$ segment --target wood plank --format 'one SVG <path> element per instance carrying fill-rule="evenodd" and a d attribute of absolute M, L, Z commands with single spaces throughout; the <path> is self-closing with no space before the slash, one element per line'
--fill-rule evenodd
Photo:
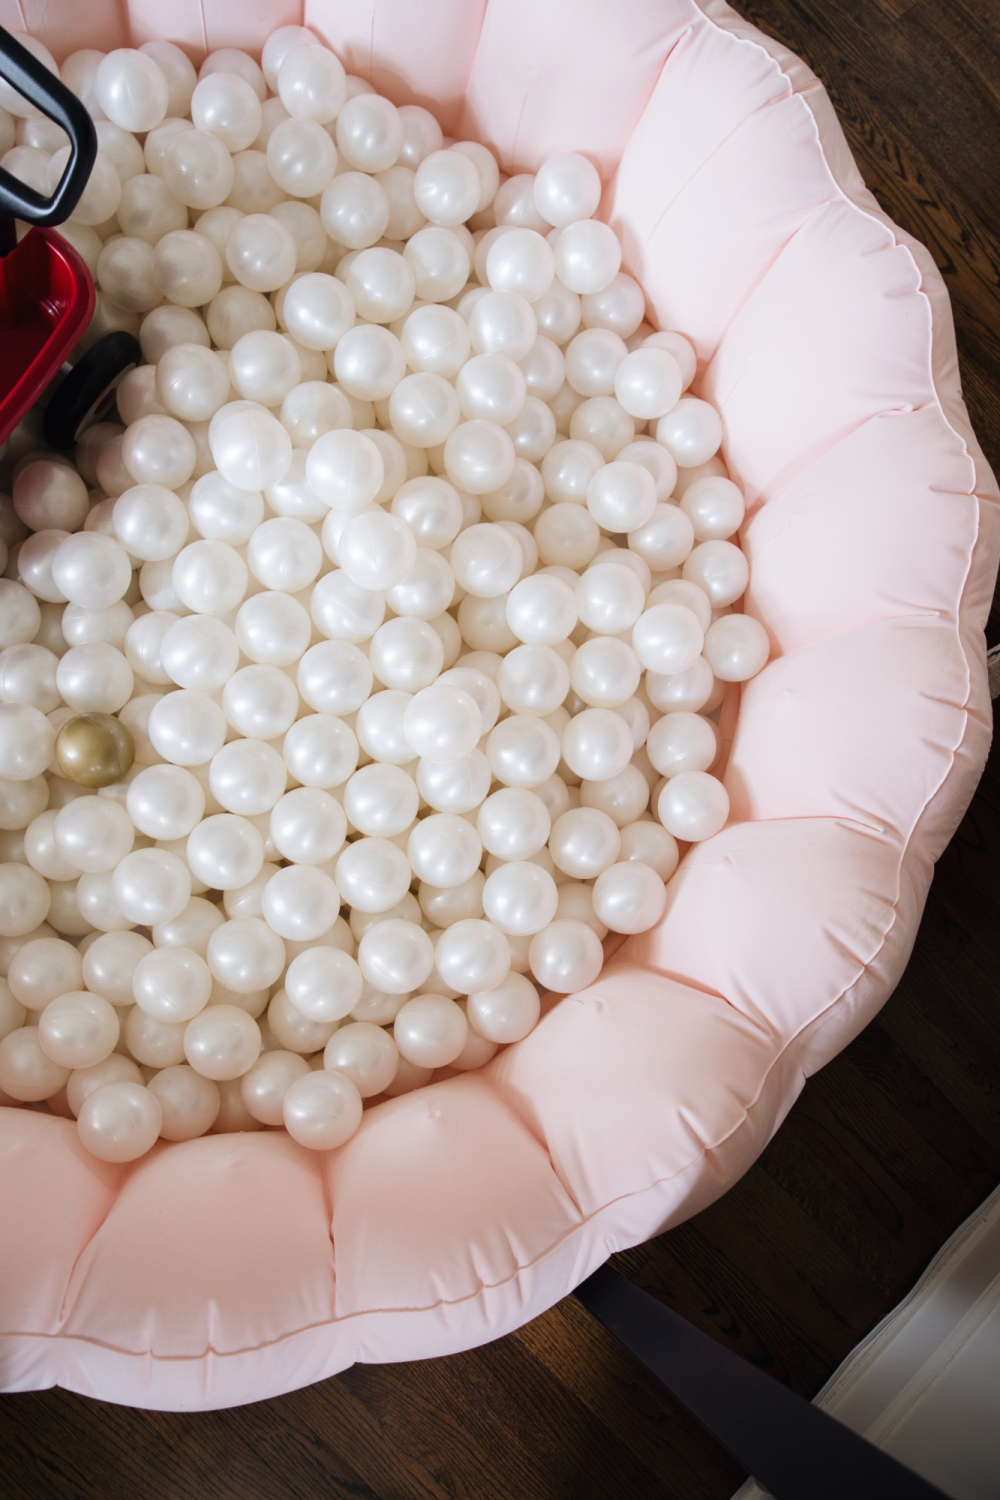
<path fill-rule="evenodd" d="M 961 1113 L 917 1067 L 877 1021 L 860 1036 L 850 1049 L 849 1062 L 907 1124 L 943 1158 L 959 1180 L 967 1184 L 976 1204 L 985 1198 L 1000 1174 L 1000 1142 L 991 1142 L 975 1131 Z"/>
<path fill-rule="evenodd" d="M 511 1336 L 523 1345 L 607 1427 L 611 1429 L 649 1470 L 669 1479 L 672 1493 L 694 1496 L 732 1493 L 740 1482 L 739 1470 L 690 1416 L 670 1398 L 659 1383 L 573 1298 L 568 1298 Z"/>
<path fill-rule="evenodd" d="M 345 1377 L 366 1402 L 374 1402 L 394 1429 L 419 1427 L 426 1435 L 435 1434 L 459 1384 L 464 1394 L 460 1410 L 452 1415 L 462 1430 L 461 1442 L 439 1448 L 439 1463 L 451 1465 L 465 1458 L 460 1443 L 488 1456 L 506 1494 L 529 1497 L 555 1494 L 559 1485 L 584 1500 L 625 1500 L 637 1494 L 665 1500 L 672 1495 L 667 1476 L 653 1474 L 608 1427 L 594 1417 L 574 1393 L 555 1379 L 524 1345 L 510 1338 L 496 1344 L 417 1367 L 355 1368 Z M 455 1489 L 455 1494 L 481 1498 L 484 1466 L 469 1463 L 469 1490 Z"/>
<path fill-rule="evenodd" d="M 835 1351 L 845 1352 L 886 1295 L 860 1262 L 843 1250 L 767 1169 L 763 1160 L 719 1203 L 665 1237 L 626 1255 L 630 1278 L 757 1365 L 809 1396 L 838 1361 Z M 852 1214 L 853 1204 L 847 1204 L 843 1213 Z"/>

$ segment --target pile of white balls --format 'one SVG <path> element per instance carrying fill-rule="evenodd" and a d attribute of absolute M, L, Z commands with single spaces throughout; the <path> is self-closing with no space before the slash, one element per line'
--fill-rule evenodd
<path fill-rule="evenodd" d="M 66 235 L 85 258 L 100 290 L 88 343 L 115 327 L 138 334 L 146 361 L 120 385 L 117 422 L 90 427 L 70 462 L 41 448 L 29 422 L 10 441 L 11 496 L 0 508 L 0 991 L 0 1103 L 49 1101 L 98 1158 L 132 1161 L 157 1141 L 283 1124 L 303 1146 L 329 1150 L 355 1133 L 366 1101 L 424 1086 L 439 1069 L 475 1069 L 538 1023 L 541 994 L 575 992 L 599 977 L 606 933 L 642 933 L 659 920 L 681 842 L 710 838 L 728 819 L 715 722 L 726 684 L 750 679 L 768 660 L 767 633 L 735 606 L 749 579 L 736 535 L 745 505 L 718 456 L 722 422 L 711 404 L 688 395 L 696 354 L 679 333 L 653 331 L 613 230 L 595 217 L 603 187 L 592 163 L 572 153 L 506 179 L 485 146 L 447 140 L 430 112 L 380 97 L 302 26 L 275 31 L 258 62 L 239 50 L 215 51 L 199 70 L 171 43 L 70 56 L 60 72 L 96 118 L 100 154 Z M 136 763 L 121 782 L 91 793 L 58 773 L 54 739 L 67 720 L 91 710 L 117 715 L 135 737 Z M 47 191 L 68 158 L 63 132 L 2 86 L 1 165 Z"/>

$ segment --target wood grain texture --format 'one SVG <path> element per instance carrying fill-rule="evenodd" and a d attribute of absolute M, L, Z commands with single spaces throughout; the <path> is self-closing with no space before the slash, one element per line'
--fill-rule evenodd
<path fill-rule="evenodd" d="M 867 1031 L 809 1084 L 776 1138 L 750 1172 L 719 1203 L 670 1234 L 616 1258 L 620 1269 L 722 1342 L 810 1397 L 857 1341 L 901 1298 L 941 1243 L 1000 1180 L 1000 755 L 997 748 L 964 823 L 940 862 L 913 957 L 899 988 Z M 577 1303 L 567 1300 L 513 1336 L 448 1360 L 363 1368 L 293 1395 L 228 1412 L 183 1416 L 136 1412 L 53 1391 L 0 1399 L 0 1494 L 14 1500 L 308 1500 L 728 1500 L 742 1478 L 739 1469 Z M 805 57 L 826 84 L 867 182 L 889 214 L 931 249 L 952 295 L 966 397 L 986 458 L 1000 469 L 1000 9 L 995 0 L 747 0 L 748 18 Z M 994 612 L 988 639 L 1000 641 L 1000 617 Z"/>

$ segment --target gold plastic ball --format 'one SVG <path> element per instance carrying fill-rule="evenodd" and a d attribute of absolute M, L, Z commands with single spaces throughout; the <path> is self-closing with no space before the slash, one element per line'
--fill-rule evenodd
<path fill-rule="evenodd" d="M 130 730 L 114 716 L 99 711 L 79 715 L 67 721 L 56 738 L 55 753 L 57 763 L 63 775 L 78 784 L 91 788 L 99 788 L 118 783 L 127 773 L 134 762 L 135 746 Z"/>

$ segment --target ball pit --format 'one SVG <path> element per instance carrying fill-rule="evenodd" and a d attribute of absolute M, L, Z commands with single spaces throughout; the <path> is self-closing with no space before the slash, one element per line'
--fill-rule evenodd
<path fill-rule="evenodd" d="M 674 8 L 628 17 L 629 35 L 603 35 L 599 16 L 569 70 L 546 20 L 524 30 L 517 6 L 491 5 L 486 31 L 474 46 L 452 14 L 438 18 L 450 44 L 431 60 L 405 17 L 371 80 L 403 104 L 409 91 L 466 105 L 445 107 L 445 127 L 485 137 L 502 165 L 530 170 L 570 147 L 587 154 L 611 184 L 601 211 L 618 232 L 599 222 L 571 235 L 552 259 L 596 317 L 629 320 L 621 247 L 661 326 L 683 328 L 703 361 L 700 396 L 662 413 L 670 365 L 626 369 L 607 391 L 609 339 L 581 357 L 580 390 L 547 397 L 555 422 L 610 466 L 635 437 L 628 423 L 653 422 L 658 471 L 625 488 L 599 485 L 599 516 L 628 526 L 674 591 L 654 601 L 637 641 L 651 705 L 681 725 L 655 753 L 673 770 L 656 800 L 662 823 L 635 822 L 618 838 L 637 869 L 669 876 L 672 822 L 680 838 L 702 837 L 666 890 L 666 913 L 657 923 L 656 886 L 616 860 L 599 872 L 602 822 L 637 794 L 627 785 L 633 734 L 607 706 L 621 662 L 592 652 L 572 686 L 584 706 L 568 745 L 575 774 L 614 765 L 583 834 L 559 841 L 570 876 L 543 931 L 523 892 L 543 874 L 536 863 L 484 864 L 483 908 L 515 926 L 508 952 L 535 956 L 534 976 L 566 989 L 591 987 L 550 1011 L 532 1032 L 527 1000 L 463 931 L 479 922 L 447 899 L 463 880 L 419 902 L 452 922 L 436 945 L 437 970 L 464 984 L 485 1047 L 510 1046 L 471 1074 L 421 1088 L 455 1037 L 429 1005 L 403 1018 L 396 1081 L 409 1091 L 366 1112 L 356 1137 L 335 1157 L 307 1157 L 286 1135 L 214 1137 L 160 1146 L 135 1167 L 96 1163 L 50 1113 L 5 1110 L 9 1252 L 19 1311 L 4 1315 L 10 1388 L 57 1382 L 139 1405 L 221 1406 L 325 1375 L 357 1358 L 406 1358 L 465 1347 L 524 1321 L 559 1296 L 614 1248 L 680 1220 L 716 1195 L 761 1149 L 807 1072 L 860 1029 L 896 979 L 909 950 L 935 856 L 958 821 L 985 753 L 985 675 L 977 635 L 995 564 L 994 484 L 979 455 L 948 363 L 948 310 L 930 259 L 901 241 L 863 192 L 826 104 L 803 67 L 730 14 Z M 282 1056 L 327 1048 L 326 1068 L 254 1077 L 262 1109 L 285 1087 L 286 1123 L 296 1142 L 328 1150 L 358 1124 L 348 1100 L 398 1083 L 388 1074 L 384 1010 L 293 1046 L 296 1027 L 337 1025 L 309 1018 L 288 999 L 272 999 Z M 176 768 L 199 767 L 220 749 L 222 723 L 199 700 L 200 713 L 158 714 L 97 648 L 58 672 L 55 686 L 135 727 L 138 763 L 146 745 L 169 744 Z M 292 730 L 277 652 L 298 660 L 295 611 L 245 625 L 238 646 L 249 659 L 224 685 L 240 733 Z M 530 485 L 474 403 L 503 400 L 503 382 L 468 384 L 466 421 L 443 442 L 461 489 L 532 521 Z M 434 308 L 403 356 L 424 357 L 453 379 L 470 353 L 484 360 L 524 359 L 524 326 L 513 284 L 478 294 L 467 316 L 471 350 Z M 181 922 L 186 862 L 162 847 L 124 854 L 113 872 L 96 870 L 91 909 L 147 925 Z M 552 505 L 533 523 L 540 567 L 586 566 L 598 522 L 580 503 L 596 475 L 545 472 L 545 428 L 534 408 L 512 440 L 540 462 Z M 366 701 L 364 672 L 356 663 L 358 741 L 367 733 L 391 766 L 411 693 L 434 681 L 438 647 L 420 633 L 373 652 L 383 691 Z M 178 420 L 137 408 L 128 436 L 101 451 L 96 479 L 112 501 L 131 481 L 169 486 L 196 464 Z M 292 440 L 258 409 L 243 407 L 205 436 L 222 479 L 242 492 L 286 485 Z M 129 1049 L 153 1068 L 165 1141 L 178 1141 L 175 1125 L 212 1109 L 209 1089 L 184 1097 L 186 1025 L 140 1014 Z M 147 600 L 156 611 L 224 604 L 249 583 L 213 537 L 177 573 L 149 573 Z M 441 149 L 422 111 L 416 205 L 440 225 L 461 225 L 486 189 L 480 164 L 474 174 Z M 379 322 L 339 337 L 333 367 L 348 402 L 387 402 L 404 374 Z M 746 561 L 724 534 L 735 513 L 732 491 L 681 485 L 665 465 L 698 471 L 720 437 L 749 515 L 740 534 L 751 567 L 748 613 L 694 622 L 684 584 L 727 610 L 747 586 Z M 233 1069 L 249 1056 L 249 1010 L 226 1002 L 191 1047 L 215 1075 L 222 1129 L 239 1128 Z M 114 1156 L 116 1125 L 90 1099 L 115 1101 L 138 1139 L 156 1114 L 119 1053 L 93 1067 L 111 1069 L 80 1106 L 81 1133 Z M 498 722 L 485 748 L 509 789 L 529 790 L 551 750 L 542 720 L 515 714 Z M 323 871 L 291 863 L 268 886 L 269 921 L 245 921 L 303 936 L 325 918 Z M 336 145 L 356 172 L 389 171 L 386 112 L 362 91 Z M 684 725 L 711 701 L 712 679 L 735 684 L 770 645 L 778 651 L 752 687 L 729 690 L 719 719 L 731 820 L 720 782 L 701 765 L 710 748 Z M 366 613 L 365 582 L 322 595 L 323 618 L 338 621 L 338 648 L 362 643 L 387 626 Z M 509 589 L 529 630 L 558 642 L 565 595 L 536 574 Z M 310 64 L 295 75 L 296 115 L 323 125 L 338 115 L 330 65 Z M 403 873 L 390 838 L 364 835 L 380 858 L 351 872 L 354 915 Z M 405 871 L 464 873 L 466 837 L 406 839 Z M 396 493 L 388 513 L 430 537 L 452 526 L 443 491 Z M 471 589 L 457 612 L 462 635 L 487 651 L 505 633 L 509 612 Z M 816 317 L 807 344 L 789 343 L 785 308 L 825 280 L 837 317 Z M 202 851 L 202 873 L 227 880 L 254 841 L 226 824 Z M 21 713 L 11 751 L 26 782 L 52 757 L 45 729 Z M 33 545 L 29 565 L 37 605 L 67 598 L 53 575 L 64 533 Z M 203 196 L 220 194 L 223 172 L 211 148 L 177 153 L 177 177 Z M 551 84 L 523 116 L 511 107 L 524 33 Z M 229 267 L 261 285 L 229 289 L 267 298 L 288 250 L 279 232 L 260 264 L 235 255 Z M 150 1205 L 165 1201 L 190 1226 L 195 1259 L 149 1237 Z M 503 182 L 496 201 L 508 222 L 537 231 L 525 170 Z M 147 256 L 137 249 L 112 267 L 118 293 L 143 311 Z M 354 77 L 372 69 L 368 37 L 330 22 L 329 38 Z M 631 609 L 630 588 L 611 579 L 587 592 L 594 619 Z M 588 201 L 585 171 L 545 187 L 543 200 L 571 214 Z M 334 505 L 338 465 L 309 450 L 307 486 Z M 390 224 L 337 221 L 340 243 L 363 252 Z M 656 145 L 684 114 L 690 154 L 666 166 Z M 928 679 L 917 649 L 934 628 L 934 699 L 900 696 Z M 300 1278 L 295 1308 L 279 1290 L 262 1302 L 257 1292 L 262 1257 L 288 1288 Z M 566 298 L 547 296 L 536 315 L 541 330 L 565 332 Z M 605 965 L 598 932 L 613 918 L 632 937 Z M 712 113 L 703 78 L 734 133 L 721 162 L 709 150 L 722 115 Z M 40 1202 L 29 1161 L 45 1150 L 56 1195 Z M 50 899 L 71 923 L 70 877 L 55 862 Z M 54 1064 L 38 1049 L 24 1065 L 44 1099 Z M 437 809 L 432 771 L 417 786 L 435 815 L 471 826 L 461 811 Z M 222 1341 L 202 1335 L 205 1305 L 226 1309 Z M 100 1017 L 70 1018 L 66 1034 L 82 1048 Z M 841 507 L 872 542 L 860 557 L 850 547 Z M 685 349 L 670 334 L 655 335 L 684 378 Z M 308 673 L 314 695 L 342 681 L 337 668 Z M 30 879 L 12 892 L 25 913 L 43 898 Z M 892 516 L 905 502 L 909 546 L 895 547 Z M 899 590 L 926 602 L 920 638 Z M 297 421 L 320 421 L 319 397 L 300 398 Z M 264 316 L 259 303 L 234 305 L 235 327 Z M 428 393 L 396 419 L 420 420 L 436 406 Z M 532 360 L 526 373 L 542 393 L 552 371 Z M 521 675 L 522 691 L 545 689 L 537 664 Z M 471 764 L 467 813 L 485 802 Z M 284 59 L 264 50 L 272 90 Z M 392 296 L 376 275 L 356 292 Z M 317 746 L 303 745 L 293 775 L 307 768 Z M 600 107 L 579 83 L 603 79 Z M 403 969 L 426 959 L 401 942 Z M 803 536 L 822 538 L 820 571 Z M 338 1273 L 331 1293 L 330 1210 Z M 495 250 L 497 284 L 511 277 Z"/>
<path fill-rule="evenodd" d="M 48 535 L 63 651 L 18 640 L 0 653 L 7 745 L 36 732 L 17 713 L 37 709 L 56 732 L 55 757 L 30 800 L 7 779 L 10 831 L 24 814 L 27 912 L 38 917 L 46 879 L 55 939 L 24 931 L 25 912 L 0 913 L 0 932 L 15 941 L 13 1000 L 36 1000 L 41 976 L 66 972 L 29 1028 L 48 1062 L 70 1071 L 48 1106 L 71 1115 L 91 1156 L 136 1161 L 152 1148 L 159 1090 L 136 1103 L 136 1080 L 110 1077 L 79 1101 L 78 1080 L 117 1053 L 138 1064 L 147 1089 L 163 1069 L 188 1066 L 201 1082 L 171 1072 L 166 1140 L 284 1123 L 285 1097 L 306 1070 L 342 1072 L 338 1095 L 303 1084 L 288 1106 L 292 1139 L 328 1150 L 330 1100 L 403 1095 L 450 1072 L 472 1073 L 539 1022 L 542 996 L 584 988 L 603 967 L 603 937 L 648 932 L 662 916 L 678 844 L 712 837 L 729 817 L 716 726 L 727 682 L 746 682 L 766 666 L 770 641 L 758 621 L 735 613 L 750 574 L 735 536 L 745 513 L 741 490 L 721 473 L 721 420 L 711 403 L 685 395 L 697 365 L 687 340 L 658 343 L 613 229 L 589 217 L 602 191 L 595 165 L 575 152 L 549 157 L 533 181 L 533 227 L 494 221 L 501 174 L 492 152 L 476 142 L 445 143 L 402 167 L 408 117 L 346 75 L 335 54 L 311 41 L 280 61 L 268 158 L 253 171 L 270 207 L 233 186 L 225 220 L 136 239 L 105 230 L 98 290 L 124 312 L 162 314 L 151 362 L 127 374 L 118 400 L 128 424 L 87 432 L 70 464 L 15 439 L 10 523 L 32 528 L 7 559 L 14 623 L 50 586 L 20 555 Z M 144 145 L 112 118 L 125 181 L 149 165 L 165 175 L 200 132 L 223 146 L 235 170 L 264 128 L 251 57 L 221 52 L 190 93 L 189 116 L 151 124 Z M 222 353 L 205 345 L 225 270 L 243 291 L 270 294 L 278 328 L 228 327 Z M 0 1038 L 0 1089 L 26 1105 L 56 1076 L 18 1026 Z M 126 119 L 127 93 L 152 67 L 184 73 L 184 58 L 160 47 L 159 56 L 121 48 L 103 62 L 106 106 Z M 129 1009 L 88 991 L 75 969 L 103 931 L 112 964 L 135 959 Z M 254 737 L 275 678 L 240 672 L 248 665 L 284 670 L 296 720 L 274 739 Z M 327 237 L 391 187 L 388 239 Z M 462 335 L 449 380 L 426 365 L 426 313 Z M 701 696 L 688 707 L 654 705 L 646 675 L 673 685 L 699 663 Z M 576 405 L 603 396 L 604 447 L 570 434 Z M 538 339 L 538 310 L 551 295 L 564 304 L 566 327 Z M 238 1087 L 243 1116 L 226 1118 L 217 1088 L 222 1081 Z M 363 1115 L 344 1106 L 333 1133 L 342 1145 Z M 378 1066 L 362 1076 L 349 1038 L 364 1039 Z M 317 990 L 327 952 L 338 954 L 331 995 Z M 137 265 L 165 300 L 136 301 Z M 669 502 L 695 470 L 687 511 Z M 138 928 L 154 949 L 140 956 L 126 933 Z M 518 1020 L 504 1020 L 513 975 Z M 428 535 L 427 505 L 448 524 Z M 85 490 L 84 469 L 110 490 Z M 49 819 L 47 802 L 73 796 Z"/>

